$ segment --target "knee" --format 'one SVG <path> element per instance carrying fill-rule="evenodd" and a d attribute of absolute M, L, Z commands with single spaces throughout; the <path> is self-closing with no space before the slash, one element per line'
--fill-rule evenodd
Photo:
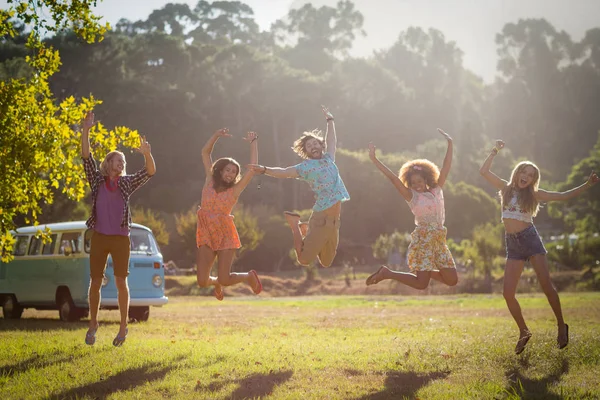
<path fill-rule="evenodd" d="M 125 277 L 119 277 L 115 276 L 115 284 L 118 290 L 126 290 L 128 289 L 127 284 L 127 278 Z"/>
<path fill-rule="evenodd" d="M 93 291 L 100 291 L 102 285 L 103 279 L 104 278 L 91 278 L 90 285 L 90 290 Z"/>
<path fill-rule="evenodd" d="M 451 286 L 456 286 L 458 282 L 458 277 L 452 277 L 446 281 L 447 285 L 453 287 Z"/>
<path fill-rule="evenodd" d="M 516 298 L 516 294 L 514 291 L 505 289 L 503 291 L 503 296 L 505 300 L 505 301 L 509 302 L 510 301 L 514 301 Z"/>

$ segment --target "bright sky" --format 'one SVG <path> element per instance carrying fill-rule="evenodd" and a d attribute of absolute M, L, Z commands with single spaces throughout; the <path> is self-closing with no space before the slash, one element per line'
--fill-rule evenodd
<path fill-rule="evenodd" d="M 495 36 L 507 22 L 516 22 L 521 18 L 546 18 L 557 30 L 564 30 L 576 41 L 580 40 L 588 29 L 600 26 L 600 0 L 354 0 L 355 7 L 365 16 L 364 28 L 368 35 L 364 38 L 357 38 L 352 54 L 356 56 L 366 56 L 371 54 L 373 50 L 388 47 L 396 40 L 400 32 L 411 26 L 419 26 L 425 28 L 433 27 L 443 32 L 448 40 L 455 41 L 464 54 L 464 66 L 484 78 L 486 82 L 492 82 L 495 75 L 497 59 L 495 40 Z M 188 3 L 192 9 L 198 0 L 103 0 L 97 8 L 97 14 L 102 15 L 113 25 L 122 17 L 132 20 L 145 19 L 153 10 L 161 7 L 168 3 Z M 263 30 L 269 29 L 272 22 L 286 15 L 290 8 L 297 8 L 309 1 L 303 0 L 241 0 L 253 8 L 256 21 Z M 316 6 L 326 5 L 335 6 L 338 0 L 311 0 L 312 4 Z M 0 6 L 6 7 L 6 0 L 0 0 Z"/>

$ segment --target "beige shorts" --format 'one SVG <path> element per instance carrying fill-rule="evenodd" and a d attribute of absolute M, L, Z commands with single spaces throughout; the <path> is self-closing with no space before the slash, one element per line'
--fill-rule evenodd
<path fill-rule="evenodd" d="M 298 258 L 300 263 L 304 265 L 308 265 L 318 258 L 321 264 L 325 267 L 331 266 L 336 254 L 339 241 L 339 234 L 340 220 L 339 216 L 326 215 L 324 211 L 313 212 L 308 222 L 309 226 L 306 236 L 303 241 L 302 251 Z"/>
<path fill-rule="evenodd" d="M 108 256 L 110 254 L 112 258 L 114 272 L 114 276 L 126 278 L 129 274 L 130 244 L 130 237 L 118 235 L 106 235 L 93 231 L 91 239 L 90 256 L 90 274 L 92 278 L 103 278 L 106 269 Z"/>

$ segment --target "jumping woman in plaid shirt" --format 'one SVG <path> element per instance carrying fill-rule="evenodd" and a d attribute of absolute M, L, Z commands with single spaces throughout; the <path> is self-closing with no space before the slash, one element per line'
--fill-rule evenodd
<path fill-rule="evenodd" d="M 113 346 L 121 346 L 126 339 L 128 332 L 127 324 L 129 304 L 129 290 L 127 281 L 130 251 L 130 241 L 129 234 L 131 223 L 129 204 L 130 195 L 149 180 L 156 172 L 155 163 L 151 153 L 151 146 L 142 136 L 140 146 L 136 151 L 144 155 L 145 167 L 131 176 L 125 173 L 126 163 L 124 153 L 117 151 L 109 152 L 97 169 L 96 163 L 90 151 L 89 130 L 94 125 L 94 114 L 89 111 L 82 124 L 82 156 L 85 173 L 92 192 L 92 213 L 86 223 L 89 228 L 93 230 L 90 251 L 90 273 L 91 279 L 89 294 L 90 321 L 85 343 L 92 346 L 95 342 L 98 325 L 98 314 L 100 302 L 100 292 L 108 255 L 112 256 L 116 286 L 118 291 L 118 303 L 121 316 L 120 329 L 113 342 Z"/>

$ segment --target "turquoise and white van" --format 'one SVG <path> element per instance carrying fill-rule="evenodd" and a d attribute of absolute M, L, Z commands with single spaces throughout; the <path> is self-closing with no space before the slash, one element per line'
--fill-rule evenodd
<path fill-rule="evenodd" d="M 74 321 L 87 317 L 89 313 L 88 292 L 90 281 L 89 257 L 91 230 L 87 228 L 84 221 L 77 221 L 25 227 L 17 229 L 13 234 L 16 240 L 14 251 L 14 260 L 8 263 L 0 263 L 0 301 L 5 319 L 19 319 L 25 308 L 34 308 L 40 310 L 58 310 L 60 319 L 64 321 Z M 164 294 L 164 276 L 163 259 L 156 241 L 150 229 L 142 225 L 132 224 L 130 235 L 131 249 L 128 283 L 130 292 L 130 302 L 129 317 L 134 320 L 145 321 L 149 318 L 149 306 L 161 306 L 167 303 L 168 299 Z M 101 309 L 118 309 L 117 295 L 111 258 L 109 257 L 101 292 Z M 48 227 L 51 232 L 51 242 L 43 243 L 41 237 L 35 237 L 39 230 L 45 231 Z"/>

